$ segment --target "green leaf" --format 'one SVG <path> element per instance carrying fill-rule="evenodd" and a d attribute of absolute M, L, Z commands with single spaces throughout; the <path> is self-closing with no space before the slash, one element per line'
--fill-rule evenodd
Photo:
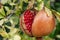
<path fill-rule="evenodd" d="M 55 40 L 49 37 L 49 36 L 45 36 L 44 39 L 45 40 Z"/>
<path fill-rule="evenodd" d="M 11 6 L 16 5 L 15 3 L 10 3 Z"/>
<path fill-rule="evenodd" d="M 38 10 L 42 10 L 44 6 L 44 2 L 41 0 L 39 1 L 41 2 L 37 2 L 35 9 Z"/>
<path fill-rule="evenodd" d="M 55 15 L 58 21 L 60 22 L 60 13 L 54 10 L 52 10 L 54 15 Z"/>
<path fill-rule="evenodd" d="M 44 0 L 36 0 L 38 3 Z"/>
<path fill-rule="evenodd" d="M 0 18 L 4 18 L 5 17 L 0 14 Z"/>
<path fill-rule="evenodd" d="M 60 38 L 60 35 L 56 35 L 57 38 Z"/>
<path fill-rule="evenodd" d="M 19 7 L 22 11 L 23 4 L 23 0 L 20 0 Z"/>
<path fill-rule="evenodd" d="M 6 14 L 8 15 L 11 14 L 11 10 L 8 10 Z"/>
<path fill-rule="evenodd" d="M 54 38 L 55 38 L 57 34 L 56 33 L 56 26 L 55 28 L 51 34 L 50 33 L 49 37 Z"/>
<path fill-rule="evenodd" d="M 13 2 L 16 2 L 18 0 L 13 0 Z"/>
<path fill-rule="evenodd" d="M 6 15 L 9 15 L 11 13 L 11 9 L 10 11 L 9 7 L 6 6 L 4 7 L 7 12 L 6 11 Z"/>
<path fill-rule="evenodd" d="M 56 31 L 57 34 L 60 34 L 60 23 L 57 19 Z"/>
<path fill-rule="evenodd" d="M 1 21 L 0 19 L 0 27 L 4 22 L 3 18 Z"/>
<path fill-rule="evenodd" d="M 3 4 L 7 3 L 8 0 L 1 0 L 2 5 Z"/>
<path fill-rule="evenodd" d="M 10 10 L 9 7 L 5 6 L 4 7 L 6 11 L 9 11 Z"/>
<path fill-rule="evenodd" d="M 57 9 L 56 9 L 59 13 L 60 11 L 60 7 L 57 7 Z"/>
<path fill-rule="evenodd" d="M 9 0 L 7 2 L 7 3 L 11 3 L 13 1 Z"/>
<path fill-rule="evenodd" d="M 50 0 L 44 0 L 44 5 L 48 8 L 50 9 Z"/>
<path fill-rule="evenodd" d="M 4 30 L 0 29 L 0 35 L 3 37 L 8 38 L 9 36 Z"/>
<path fill-rule="evenodd" d="M 5 16 L 5 12 L 3 8 L 3 6 L 0 10 L 0 14 L 3 16 Z"/>
<path fill-rule="evenodd" d="M 60 12 L 59 14 L 55 14 L 59 22 L 60 22 Z M 58 12 L 57 11 L 57 13 L 58 13 Z"/>
<path fill-rule="evenodd" d="M 28 0 L 22 0 L 26 3 L 28 3 Z"/>
<path fill-rule="evenodd" d="M 14 15 L 9 19 L 12 20 L 12 24 L 16 25 L 18 22 L 19 17 L 15 15 Z"/>
<path fill-rule="evenodd" d="M 9 37 L 9 40 L 21 40 L 21 37 L 17 34 L 13 35 L 10 39 Z"/>
<path fill-rule="evenodd" d="M 20 11 L 19 8 L 16 8 L 15 13 L 18 17 L 21 13 L 21 9 Z"/>

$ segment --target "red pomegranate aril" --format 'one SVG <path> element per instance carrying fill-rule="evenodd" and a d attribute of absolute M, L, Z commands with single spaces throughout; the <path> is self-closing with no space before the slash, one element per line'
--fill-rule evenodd
<path fill-rule="evenodd" d="M 28 23 L 32 24 L 32 20 L 34 19 L 28 19 L 30 20 L 25 19 L 24 21 L 26 25 Z"/>
<path fill-rule="evenodd" d="M 31 25 L 28 23 L 26 26 L 28 31 L 31 32 Z"/>
<path fill-rule="evenodd" d="M 26 14 L 23 15 L 28 15 L 29 12 L 30 14 L 30 10 L 26 10 L 24 13 Z"/>
<path fill-rule="evenodd" d="M 30 32 L 31 30 L 32 24 L 34 19 L 35 13 L 34 15 L 34 11 L 28 10 L 24 12 L 24 22 L 28 31 Z"/>
<path fill-rule="evenodd" d="M 31 25 L 32 25 L 32 22 L 28 23 Z"/>
<path fill-rule="evenodd" d="M 28 30 L 31 28 L 31 25 L 27 25 L 29 26 L 26 26 Z"/>

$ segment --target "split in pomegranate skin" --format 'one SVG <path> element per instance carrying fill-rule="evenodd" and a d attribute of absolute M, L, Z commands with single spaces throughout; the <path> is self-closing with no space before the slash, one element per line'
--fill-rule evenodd
<path fill-rule="evenodd" d="M 32 36 L 32 30 L 31 32 L 32 26 L 32 25 L 34 18 L 36 14 L 37 13 L 31 10 L 27 10 L 21 15 L 20 20 L 20 25 L 22 30 L 27 34 L 31 36 Z"/>
<path fill-rule="evenodd" d="M 29 30 L 27 31 L 31 32 L 32 25 L 35 15 L 35 13 L 34 12 L 30 10 L 26 10 L 24 13 L 24 22 L 27 29 L 25 30 Z"/>

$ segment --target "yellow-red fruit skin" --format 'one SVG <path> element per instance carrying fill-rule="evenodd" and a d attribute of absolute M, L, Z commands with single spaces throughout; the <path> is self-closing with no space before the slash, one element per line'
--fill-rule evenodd
<path fill-rule="evenodd" d="M 42 10 L 38 12 L 35 17 L 32 25 L 32 30 L 31 28 L 33 36 L 38 37 L 40 37 L 50 34 L 53 30 L 55 26 L 55 20 L 53 16 L 54 15 L 48 16 L 48 14 L 44 11 L 46 10 Z"/>

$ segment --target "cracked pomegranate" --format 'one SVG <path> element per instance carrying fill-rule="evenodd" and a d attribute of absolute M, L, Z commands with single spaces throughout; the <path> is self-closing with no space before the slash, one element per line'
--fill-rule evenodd
<path fill-rule="evenodd" d="M 20 20 L 20 26 L 23 31 L 27 34 L 31 36 L 40 37 L 50 34 L 53 30 L 55 26 L 55 20 L 53 16 L 54 15 L 48 15 L 48 14 L 44 9 L 42 10 L 37 13 L 36 12 L 31 10 L 27 10 L 21 15 Z"/>

